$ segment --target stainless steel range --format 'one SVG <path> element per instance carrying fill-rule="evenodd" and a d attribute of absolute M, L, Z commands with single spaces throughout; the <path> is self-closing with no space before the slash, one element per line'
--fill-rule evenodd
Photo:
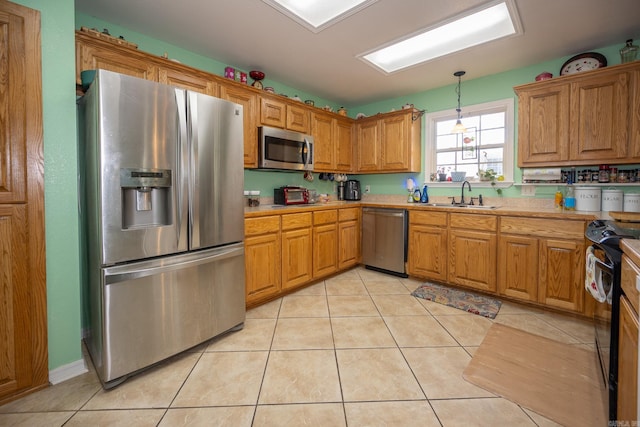
<path fill-rule="evenodd" d="M 620 239 L 640 239 L 640 224 L 605 220 L 594 220 L 586 228 L 585 236 L 593 243 L 592 247 L 595 258 L 593 275 L 598 283 L 602 301 L 597 303 L 594 312 L 595 335 L 598 354 L 605 384 L 603 391 L 605 397 L 608 402 L 608 419 L 613 423 L 617 418 L 618 351 L 618 336 L 621 290 L 621 270 L 622 250 L 620 246 Z M 587 256 L 587 265 L 589 265 L 589 250 Z"/>

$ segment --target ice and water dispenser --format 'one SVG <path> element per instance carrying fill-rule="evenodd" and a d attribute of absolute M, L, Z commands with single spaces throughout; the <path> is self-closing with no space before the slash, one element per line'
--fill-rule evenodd
<path fill-rule="evenodd" d="M 171 210 L 172 188 L 171 170 L 159 169 L 144 169 L 122 168 L 120 172 L 120 183 L 122 198 L 122 228 L 126 229 L 168 225 L 172 223 Z"/>

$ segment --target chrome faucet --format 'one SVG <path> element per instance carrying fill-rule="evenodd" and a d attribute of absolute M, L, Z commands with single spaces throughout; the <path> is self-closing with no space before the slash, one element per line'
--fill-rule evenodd
<path fill-rule="evenodd" d="M 464 192 L 465 190 L 465 183 L 468 187 L 469 192 L 471 192 L 471 186 L 469 182 L 465 180 L 462 184 L 461 191 L 461 199 L 460 204 L 465 204 Z"/>

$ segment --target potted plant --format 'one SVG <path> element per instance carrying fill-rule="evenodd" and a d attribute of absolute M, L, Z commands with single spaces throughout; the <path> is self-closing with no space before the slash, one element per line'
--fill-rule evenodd
<path fill-rule="evenodd" d="M 497 194 L 501 195 L 502 193 L 502 189 L 500 188 L 496 188 L 496 182 L 497 174 L 493 169 L 489 168 L 490 169 L 479 169 L 477 174 L 479 178 L 480 181 L 490 181 L 493 188 L 496 190 Z"/>

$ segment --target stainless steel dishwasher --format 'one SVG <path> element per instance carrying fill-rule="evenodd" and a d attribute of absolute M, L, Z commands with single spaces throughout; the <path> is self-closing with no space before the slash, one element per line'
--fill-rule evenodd
<path fill-rule="evenodd" d="M 364 207 L 363 210 L 362 249 L 363 263 L 366 268 L 392 274 L 401 277 L 408 277 L 405 271 L 405 265 L 407 258 L 407 234 L 408 228 L 407 211 L 403 209 L 379 208 Z"/>

